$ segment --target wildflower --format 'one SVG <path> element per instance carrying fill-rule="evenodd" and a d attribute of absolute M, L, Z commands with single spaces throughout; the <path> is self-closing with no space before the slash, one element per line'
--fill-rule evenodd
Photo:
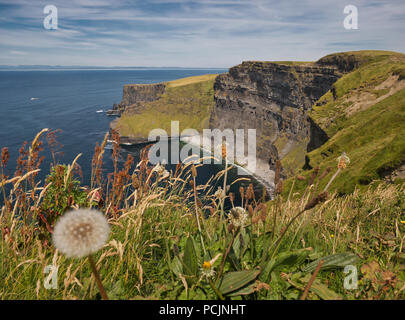
<path fill-rule="evenodd" d="M 222 158 L 226 158 L 227 154 L 227 147 L 225 143 L 223 143 L 221 148 L 222 154 Z"/>
<path fill-rule="evenodd" d="M 214 258 L 209 261 L 204 261 L 204 262 L 201 269 L 200 267 L 201 275 L 201 276 L 207 278 L 207 279 L 210 278 L 214 277 L 216 273 L 214 269 L 213 270 L 213 266 L 215 262 L 221 255 L 222 254 L 217 254 Z"/>
<path fill-rule="evenodd" d="M 201 276 L 208 279 L 209 278 L 211 278 L 215 276 L 216 274 L 215 270 L 210 268 L 206 269 L 207 268 L 201 268 Z"/>
<path fill-rule="evenodd" d="M 345 169 L 348 163 L 349 165 L 350 161 L 350 158 L 345 154 L 347 153 L 343 152 L 342 155 L 337 158 L 338 164 L 338 168 L 341 169 Z"/>
<path fill-rule="evenodd" d="M 249 216 L 245 209 L 241 207 L 236 207 L 230 210 L 230 219 L 233 226 L 237 228 L 240 227 L 242 228 L 245 227 L 248 221 Z"/>
<path fill-rule="evenodd" d="M 88 256 L 102 248 L 108 239 L 110 230 L 107 220 L 102 213 L 92 209 L 80 209 L 76 210 L 68 211 L 56 223 L 53 234 L 53 240 L 55 247 L 68 257 L 73 257 L 78 258 Z"/>
<path fill-rule="evenodd" d="M 217 155 L 221 154 L 221 160 L 225 160 L 227 158 L 228 152 L 229 143 L 225 142 L 225 141 L 220 144 L 216 145 L 214 149 L 215 149 L 215 154 Z"/>
<path fill-rule="evenodd" d="M 242 199 L 244 198 L 244 187 L 241 186 L 239 189 L 240 194 Z"/>
<path fill-rule="evenodd" d="M 249 185 L 246 191 L 245 198 L 249 200 L 254 198 L 255 194 L 254 193 L 254 189 L 252 184 L 249 184 Z"/>
<path fill-rule="evenodd" d="M 232 193 L 229 193 L 229 198 L 232 204 L 233 204 L 233 203 L 235 199 L 234 193 L 230 192 Z"/>

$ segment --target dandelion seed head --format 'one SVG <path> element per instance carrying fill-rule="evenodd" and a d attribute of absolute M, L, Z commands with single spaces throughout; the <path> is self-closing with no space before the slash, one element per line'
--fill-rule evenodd
<path fill-rule="evenodd" d="M 91 209 L 79 209 L 66 212 L 56 223 L 53 234 L 53 241 L 56 248 L 68 257 L 73 257 L 78 258 L 90 255 L 102 248 L 108 239 L 110 230 L 107 220 L 101 212 Z"/>
<path fill-rule="evenodd" d="M 243 228 L 244 227 L 247 225 L 249 216 L 245 209 L 241 207 L 236 207 L 231 209 L 229 217 L 230 217 L 231 222 L 236 228 L 239 227 Z"/>

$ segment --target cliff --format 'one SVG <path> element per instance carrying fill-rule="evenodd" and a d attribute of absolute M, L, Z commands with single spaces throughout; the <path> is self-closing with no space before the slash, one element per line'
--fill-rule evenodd
<path fill-rule="evenodd" d="M 268 163 L 273 167 L 276 160 L 284 157 L 298 147 L 304 150 L 311 134 L 315 132 L 307 118 L 307 112 L 315 102 L 332 87 L 342 74 L 333 64 L 306 63 L 302 64 L 287 64 L 267 62 L 245 62 L 230 69 L 228 73 L 218 76 L 214 84 L 215 96 L 215 107 L 211 116 L 210 127 L 219 129 L 231 128 L 256 129 L 257 137 L 257 154 L 258 158 Z M 319 144 L 324 141 L 316 141 L 310 144 Z M 317 136 L 311 140 L 320 140 Z M 302 162 L 304 158 L 304 152 L 302 152 Z"/>
<path fill-rule="evenodd" d="M 145 102 L 149 102 L 157 100 L 165 91 L 166 87 L 166 83 L 158 83 L 156 84 L 129 84 L 124 86 L 123 91 L 123 97 L 120 103 L 113 106 L 113 110 L 121 113 L 127 110 L 131 107 L 135 109 L 137 104 Z"/>

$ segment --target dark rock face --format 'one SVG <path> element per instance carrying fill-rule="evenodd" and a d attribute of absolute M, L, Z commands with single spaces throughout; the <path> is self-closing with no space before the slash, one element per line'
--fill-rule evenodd
<path fill-rule="evenodd" d="M 317 65 L 327 67 L 332 67 L 336 68 L 339 72 L 345 73 L 353 71 L 356 68 L 361 64 L 361 61 L 357 55 L 351 54 L 353 55 L 347 54 L 331 54 L 333 55 L 328 55 L 320 59 L 316 62 Z"/>
<path fill-rule="evenodd" d="M 309 117 L 308 116 L 308 120 L 310 125 L 310 140 L 307 146 L 307 152 L 310 152 L 318 148 L 324 144 L 329 138 L 325 132 Z"/>
<path fill-rule="evenodd" d="M 157 83 L 155 84 L 137 84 L 125 85 L 123 91 L 123 96 L 122 101 L 118 104 L 114 104 L 113 110 L 117 111 L 121 113 L 125 111 L 130 107 L 136 108 L 136 104 L 140 104 L 143 102 L 150 102 L 159 99 L 160 95 L 165 92 L 166 86 L 164 83 Z"/>
<path fill-rule="evenodd" d="M 338 69 L 331 65 L 306 64 L 302 65 L 285 65 L 267 62 L 245 62 L 230 69 L 228 73 L 218 76 L 214 85 L 215 95 L 215 107 L 210 119 L 210 128 L 228 129 L 256 129 L 257 138 L 257 157 L 271 164 L 278 158 L 277 150 L 272 143 L 283 133 L 289 140 L 299 141 L 309 137 L 311 132 L 311 126 L 307 116 L 307 110 L 324 94 L 328 91 L 341 75 Z M 312 145 L 320 143 L 314 136 Z"/>
<path fill-rule="evenodd" d="M 150 102 L 158 99 L 160 95 L 165 92 L 166 85 L 163 83 L 159 83 L 155 84 L 145 84 L 125 85 L 123 91 L 123 98 L 121 104 L 129 106 L 138 102 Z"/>

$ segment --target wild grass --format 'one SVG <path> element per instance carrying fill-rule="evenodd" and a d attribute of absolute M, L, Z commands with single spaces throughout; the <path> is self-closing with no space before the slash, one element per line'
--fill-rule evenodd
<path fill-rule="evenodd" d="M 197 76 L 183 78 L 171 81 L 167 83 L 167 86 L 170 87 L 175 87 L 187 85 L 196 83 L 200 82 L 211 81 L 215 80 L 215 78 L 219 75 L 215 74 L 207 74 L 203 75 Z"/>
<path fill-rule="evenodd" d="M 256 199 L 252 186 L 240 189 L 241 203 L 234 207 L 235 194 L 226 193 L 226 185 L 235 183 L 224 178 L 224 190 L 212 190 L 213 180 L 225 175 L 231 166 L 226 163 L 223 170 L 204 185 L 195 185 L 200 163 L 179 164 L 174 172 L 167 172 L 163 166 L 152 166 L 148 159 L 148 148 L 142 151 L 140 162 L 134 164 L 131 155 L 122 167 L 118 166 L 119 149 L 116 143 L 113 151 L 114 171 L 106 176 L 102 175 L 105 140 L 96 146 L 92 164 L 92 183 L 88 189 L 80 186 L 77 168 L 78 158 L 70 165 L 62 165 L 55 162 L 48 178 L 42 185 L 35 180 L 45 130 L 36 137 L 27 151 L 21 150 L 18 169 L 13 176 L 5 176 L 8 163 L 7 149 L 3 147 L 1 164 L 2 174 L 0 182 L 4 202 L 1 208 L 0 271 L 0 299 L 101 299 L 86 260 L 68 259 L 54 248 L 51 238 L 55 221 L 68 209 L 82 207 L 96 208 L 105 214 L 111 227 L 110 240 L 94 257 L 109 299 L 403 299 L 405 291 L 404 248 L 405 232 L 405 190 L 403 185 L 379 185 L 341 197 L 320 187 L 325 179 L 333 185 L 338 178 L 333 181 L 317 169 L 313 170 L 310 179 L 305 181 L 298 175 L 293 186 L 286 190 L 280 177 L 280 162 L 276 172 L 276 197 L 271 202 L 263 203 Z M 357 289 L 350 290 L 343 287 L 345 274 L 343 268 L 347 263 L 358 267 L 359 280 Z M 44 272 L 47 266 L 57 267 L 57 289 L 45 289 L 44 285 L 49 275 Z M 233 205 L 231 210 L 224 210 L 223 201 L 228 197 Z M 306 183 L 305 191 L 298 193 L 296 186 L 300 183 Z M 351 171 L 349 164 L 345 169 L 338 170 Z M 113 137 L 118 143 L 118 135 Z"/>

